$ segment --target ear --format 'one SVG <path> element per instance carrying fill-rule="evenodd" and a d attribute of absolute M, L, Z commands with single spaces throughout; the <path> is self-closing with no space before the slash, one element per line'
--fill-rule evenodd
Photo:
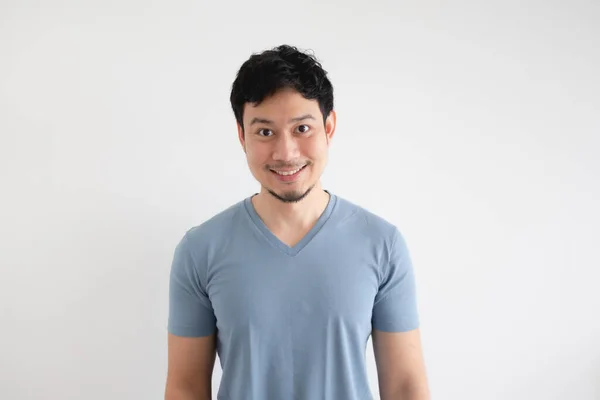
<path fill-rule="evenodd" d="M 332 110 L 327 118 L 325 122 L 325 131 L 327 142 L 328 146 L 334 135 L 336 127 L 336 118 L 337 118 L 335 110 Z"/>
<path fill-rule="evenodd" d="M 238 123 L 236 123 L 237 127 L 238 134 L 238 138 L 242 147 L 244 152 L 246 152 L 245 139 L 245 135 L 242 126 Z"/>

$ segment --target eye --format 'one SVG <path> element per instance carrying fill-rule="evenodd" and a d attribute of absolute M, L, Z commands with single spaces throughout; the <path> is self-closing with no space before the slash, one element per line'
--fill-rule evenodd
<path fill-rule="evenodd" d="M 257 132 L 259 136 L 263 136 L 267 137 L 272 135 L 273 132 L 269 129 L 261 129 Z"/>
<path fill-rule="evenodd" d="M 300 133 L 307 133 L 310 129 L 311 128 L 307 125 L 300 125 L 297 127 L 297 131 Z"/>

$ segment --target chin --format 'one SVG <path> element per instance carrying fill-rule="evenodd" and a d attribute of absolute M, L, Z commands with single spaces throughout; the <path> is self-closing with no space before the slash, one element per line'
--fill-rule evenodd
<path fill-rule="evenodd" d="M 296 203 L 302 200 L 311 192 L 315 185 L 312 185 L 307 188 L 302 190 L 283 190 L 277 191 L 267 188 L 265 188 L 272 196 L 281 201 L 285 203 Z"/>

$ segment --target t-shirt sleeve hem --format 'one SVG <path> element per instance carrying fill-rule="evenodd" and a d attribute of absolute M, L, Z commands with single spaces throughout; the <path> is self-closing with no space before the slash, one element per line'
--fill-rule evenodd
<path fill-rule="evenodd" d="M 169 326 L 167 330 L 171 334 L 175 336 L 188 337 L 205 337 L 210 335 L 214 333 L 214 329 L 199 329 L 194 327 L 178 326 Z"/>
<path fill-rule="evenodd" d="M 414 330 L 420 328 L 420 323 L 418 319 L 419 318 L 415 318 L 411 320 L 397 321 L 381 321 L 373 322 L 372 328 L 379 331 L 388 332 L 406 332 Z"/>

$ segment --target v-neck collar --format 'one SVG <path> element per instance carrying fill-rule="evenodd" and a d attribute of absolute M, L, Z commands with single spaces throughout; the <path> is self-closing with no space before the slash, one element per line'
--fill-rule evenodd
<path fill-rule="evenodd" d="M 252 221 L 268 242 L 289 256 L 296 256 L 315 236 L 319 232 L 331 215 L 337 201 L 337 197 L 333 194 L 327 191 L 326 191 L 329 195 L 329 200 L 325 209 L 311 229 L 310 229 L 298 243 L 293 246 L 290 246 L 281 241 L 277 236 L 272 233 L 258 214 L 252 203 L 252 196 L 247 197 L 244 201 L 245 208 Z"/>

